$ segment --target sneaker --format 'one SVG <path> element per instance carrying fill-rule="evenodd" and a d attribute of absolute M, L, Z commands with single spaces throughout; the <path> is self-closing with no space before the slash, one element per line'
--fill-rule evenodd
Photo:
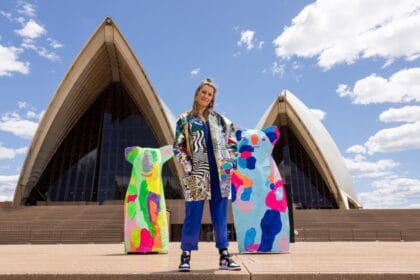
<path fill-rule="evenodd" d="M 222 270 L 232 270 L 236 271 L 241 270 L 241 269 L 240 265 L 234 262 L 231 258 L 227 250 L 223 250 L 220 254 L 219 269 Z"/>
<path fill-rule="evenodd" d="M 178 271 L 183 272 L 189 272 L 190 270 L 190 260 L 191 258 L 190 251 L 183 251 L 182 255 L 181 253 L 180 264 L 178 268 Z"/>

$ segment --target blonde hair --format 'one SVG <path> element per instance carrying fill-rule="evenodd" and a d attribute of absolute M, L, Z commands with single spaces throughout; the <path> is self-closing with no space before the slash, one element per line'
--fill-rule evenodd
<path fill-rule="evenodd" d="M 197 116 L 199 112 L 198 111 L 196 98 L 198 94 L 204 85 L 210 86 L 214 91 L 212 100 L 204 111 L 203 115 L 207 120 L 209 113 L 213 110 L 215 102 L 216 94 L 217 90 L 216 86 L 213 82 L 211 78 L 207 78 L 201 82 L 197 88 L 195 92 L 194 99 L 191 112 L 193 114 L 191 115 Z"/>

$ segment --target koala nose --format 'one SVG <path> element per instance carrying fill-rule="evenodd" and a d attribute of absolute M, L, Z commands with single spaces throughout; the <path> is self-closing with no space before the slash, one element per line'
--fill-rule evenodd
<path fill-rule="evenodd" d="M 143 159 L 143 171 L 146 172 L 146 173 L 151 171 L 153 166 L 153 162 L 151 153 L 149 152 L 145 152 Z"/>
<path fill-rule="evenodd" d="M 258 135 L 254 134 L 251 136 L 251 141 L 253 145 L 256 145 L 257 144 L 259 139 L 258 140 Z"/>

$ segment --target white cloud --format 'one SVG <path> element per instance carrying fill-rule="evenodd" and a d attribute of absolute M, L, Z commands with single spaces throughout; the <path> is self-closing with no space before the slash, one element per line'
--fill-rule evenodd
<path fill-rule="evenodd" d="M 344 84 L 340 84 L 337 89 L 340 96 L 349 96 L 353 99 L 353 103 L 364 104 L 391 102 L 399 103 L 403 102 L 420 101 L 420 68 L 410 68 L 401 70 L 395 73 L 388 79 L 374 75 L 369 76 L 356 82 L 353 89 Z M 394 152 L 420 149 L 420 106 L 405 106 L 400 108 L 391 108 L 381 113 L 379 117 L 380 121 L 385 123 L 398 122 L 405 122 L 405 124 L 390 128 L 380 130 L 366 141 L 363 146 L 357 145 L 353 147 L 363 147 L 368 154 Z M 350 147 L 347 152 L 357 152 L 355 151 L 350 151 Z M 362 151 L 359 153 L 366 153 Z"/>
<path fill-rule="evenodd" d="M 28 119 L 33 118 L 37 118 L 37 114 L 36 113 L 32 111 L 28 111 L 26 114 L 27 118 L 30 118 Z"/>
<path fill-rule="evenodd" d="M 367 152 L 367 151 L 366 147 L 365 147 L 361 145 L 356 145 L 349 147 L 346 151 L 346 153 L 364 154 L 368 153 Z"/>
<path fill-rule="evenodd" d="M 13 17 L 11 13 L 7 13 L 0 11 L 1 14 L 9 19 L 14 22 L 20 23 L 21 28 L 14 31 L 22 37 L 21 47 L 19 50 L 29 49 L 35 51 L 38 55 L 47 59 L 51 61 L 59 61 L 60 57 L 53 51 L 50 51 L 49 48 L 57 49 L 63 47 L 63 44 L 54 39 L 49 37 L 45 40 L 41 42 L 36 42 L 38 38 L 39 38 L 48 33 L 45 27 L 34 19 L 35 15 L 35 10 L 33 5 L 27 2 L 19 1 L 17 5 L 18 12 L 24 15 L 24 17 Z M 33 17 L 28 20 L 24 18 Z"/>
<path fill-rule="evenodd" d="M 381 113 L 379 117 L 380 121 L 387 123 L 394 122 L 409 122 L 399 126 L 380 130 L 374 135 L 369 137 L 367 141 L 362 145 L 356 145 L 348 148 L 346 152 L 360 154 L 369 154 L 404 151 L 409 150 L 416 150 L 420 149 L 420 106 L 407 106 L 400 108 L 391 108 Z"/>
<path fill-rule="evenodd" d="M 381 113 L 379 117 L 380 121 L 387 123 L 392 122 L 416 122 L 420 121 L 420 106 L 404 106 L 406 107 L 398 108 L 391 108 Z"/>
<path fill-rule="evenodd" d="M 33 5 L 29 3 L 21 1 L 22 2 L 19 2 L 17 6 L 19 7 L 18 10 L 18 12 L 22 14 L 30 17 L 34 17 L 36 16 L 35 11 L 35 9 Z"/>
<path fill-rule="evenodd" d="M 29 72 L 29 62 L 25 62 L 19 61 L 19 57 L 18 56 L 22 51 L 22 49 L 13 47 L 4 47 L 4 46 L 0 44 L 0 76 L 9 76 L 14 72 L 18 72 L 24 74 L 28 74 Z"/>
<path fill-rule="evenodd" d="M 341 97 L 346 96 L 350 96 L 354 104 L 366 104 L 377 103 L 392 102 L 397 103 L 415 101 L 420 101 L 420 68 L 410 68 L 401 70 L 395 73 L 388 79 L 373 74 L 356 82 L 352 90 L 346 84 L 339 84 L 337 91 Z"/>
<path fill-rule="evenodd" d="M 8 176 L 0 175 L 0 201 L 12 201 L 14 192 L 16 187 L 17 181 L 19 177 L 19 175 L 14 175 Z"/>
<path fill-rule="evenodd" d="M 0 131 L 9 132 L 15 135 L 26 139 L 30 139 L 34 134 L 38 126 L 38 122 L 34 122 L 30 120 L 22 119 L 19 114 L 15 113 L 6 113 L 1 116 L 0 121 Z"/>
<path fill-rule="evenodd" d="M 342 97 L 351 95 L 352 93 L 349 87 L 347 86 L 349 85 L 343 84 L 339 84 L 336 91 L 338 94 L 339 92 L 339 96 Z"/>
<path fill-rule="evenodd" d="M 282 77 L 284 75 L 285 71 L 285 66 L 284 64 L 280 64 L 276 62 L 273 62 L 273 65 L 271 69 L 272 75 L 274 76 L 279 75 L 277 76 Z"/>
<path fill-rule="evenodd" d="M 258 41 L 254 38 L 255 34 L 255 31 L 250 30 L 246 30 L 241 32 L 241 37 L 237 44 L 239 47 L 244 46 L 249 50 L 253 49 L 256 45 L 258 49 L 261 49 L 263 46 L 265 42 L 263 41 Z"/>
<path fill-rule="evenodd" d="M 25 18 L 23 17 L 18 17 L 14 19 L 19 23 L 23 25 L 25 21 Z"/>
<path fill-rule="evenodd" d="M 325 119 L 326 116 L 326 112 L 323 111 L 319 109 L 310 109 L 310 110 L 315 116 L 315 117 L 321 121 Z"/>
<path fill-rule="evenodd" d="M 241 37 L 239 41 L 237 43 L 240 48 L 243 44 L 248 50 L 250 50 L 254 48 L 254 39 L 255 31 L 247 30 L 241 32 Z"/>
<path fill-rule="evenodd" d="M 23 28 L 19 30 L 15 30 L 16 33 L 25 38 L 35 39 L 47 33 L 47 32 L 44 27 L 32 19 L 31 18 Z"/>
<path fill-rule="evenodd" d="M 35 51 L 39 56 L 46 58 L 51 61 L 59 61 L 60 59 L 60 58 L 55 52 L 51 52 L 46 49 L 46 48 L 34 45 L 29 41 L 27 41 L 22 43 L 22 47 L 27 49 L 31 49 Z"/>
<path fill-rule="evenodd" d="M 410 209 L 419 208 L 420 210 L 420 203 L 413 203 L 408 205 L 404 208 L 412 208 Z"/>
<path fill-rule="evenodd" d="M 380 177 L 392 175 L 393 173 L 392 169 L 400 164 L 399 163 L 389 159 L 374 161 L 367 161 L 364 156 L 357 155 L 356 157 L 352 158 L 343 158 L 348 168 L 351 175 L 356 178 L 363 178 L 369 177 L 371 178 L 376 177 Z"/>
<path fill-rule="evenodd" d="M 47 38 L 47 42 L 48 41 L 50 46 L 55 49 L 58 48 L 62 48 L 63 46 L 63 44 L 54 39 L 51 38 Z"/>
<path fill-rule="evenodd" d="M 403 0 L 399 1 L 385 0 L 355 0 L 351 1 L 343 0 L 319 0 L 314 3 L 306 6 L 292 21 L 291 25 L 284 28 L 282 33 L 273 41 L 276 48 L 277 57 L 288 58 L 295 55 L 306 58 L 317 57 L 319 66 L 326 70 L 340 63 L 350 64 L 361 58 L 383 57 L 390 63 L 397 58 L 404 57 L 408 60 L 416 59 L 420 53 L 420 41 L 416 39 L 420 31 L 420 2 L 415 0 Z"/>
<path fill-rule="evenodd" d="M 402 125 L 397 127 L 379 130 L 375 135 L 371 136 L 368 140 L 364 145 L 367 149 L 369 154 L 372 154 L 380 152 L 392 152 L 417 149 L 420 149 L 420 122 L 410 123 Z"/>
<path fill-rule="evenodd" d="M 193 76 L 197 75 L 200 71 L 200 68 L 196 68 L 194 69 L 189 73 L 192 75 Z"/>
<path fill-rule="evenodd" d="M 400 177 L 390 177 L 375 181 L 372 184 L 375 190 L 368 192 L 363 192 L 359 194 L 359 198 L 364 208 L 418 208 L 419 206 L 418 201 L 420 201 L 420 180 L 416 179 Z"/>
<path fill-rule="evenodd" d="M 16 149 L 4 147 L 0 142 L 0 160 L 8 159 L 12 159 L 16 157 L 17 155 L 26 154 L 27 150 L 27 147 L 23 147 Z"/>
<path fill-rule="evenodd" d="M 5 11 L 0 10 L 0 15 L 4 16 L 6 18 L 11 21 L 13 21 L 13 18 L 11 13 L 3 12 Z"/>
<path fill-rule="evenodd" d="M 28 103 L 24 101 L 18 101 L 18 108 L 21 109 L 26 108 L 28 105 Z"/>
<path fill-rule="evenodd" d="M 303 66 L 303 65 L 296 61 L 293 61 L 292 64 L 292 69 L 294 70 L 298 70 L 302 68 Z"/>
<path fill-rule="evenodd" d="M 29 119 L 35 119 L 40 120 L 44 114 L 45 112 L 44 110 L 39 113 L 37 113 L 33 111 L 29 111 L 26 113 L 26 117 Z"/>

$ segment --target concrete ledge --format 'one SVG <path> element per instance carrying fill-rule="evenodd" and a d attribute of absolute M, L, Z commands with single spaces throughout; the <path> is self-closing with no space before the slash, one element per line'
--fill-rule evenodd
<path fill-rule="evenodd" d="M 250 278 L 249 274 L 243 275 L 235 275 L 231 276 L 226 274 L 196 273 L 188 273 L 188 275 L 185 273 L 177 273 L 147 274 L 75 274 L 71 275 L 53 274 L 24 275 L 0 275 L 0 280 L 69 280 L 77 280 L 75 279 L 85 280 L 150 280 L 162 279 L 181 280 L 189 279 L 194 280 L 200 280 L 207 279 L 211 280 L 215 279 L 226 280 L 249 280 Z"/>
<path fill-rule="evenodd" d="M 287 274 L 263 274 L 251 275 L 250 279 L 255 280 L 420 280 L 420 273 L 289 273 Z"/>
<path fill-rule="evenodd" d="M 246 280 L 250 279 L 255 280 L 420 280 L 420 274 L 412 273 L 371 273 L 367 274 L 357 273 L 327 273 L 311 274 L 307 273 L 279 274 L 238 275 L 232 276 L 225 274 L 216 274 L 190 273 L 187 275 L 184 273 L 166 274 L 83 274 L 64 275 L 58 274 L 18 275 L 0 275 L 0 280 L 73 280 L 77 279 L 84 280 L 136 280 L 140 279 L 145 280 L 159 279 L 182 280 L 188 279 L 195 280 L 211 279 L 236 280 Z"/>
<path fill-rule="evenodd" d="M 256 279 L 260 280 L 289 279 L 296 280 L 319 279 L 347 279 L 352 280 L 379 279 L 383 280 L 400 279 L 420 280 L 420 242 L 304 242 L 291 244 L 291 252 L 287 254 L 237 254 L 237 243 L 231 242 L 230 250 L 235 260 L 242 265 L 242 271 L 237 272 L 223 271 L 218 270 L 218 253 L 213 242 L 201 242 L 199 251 L 193 251 L 191 260 L 192 272 L 188 273 L 179 273 L 177 269 L 180 254 L 179 243 L 175 242 L 170 244 L 169 254 L 144 254 L 126 255 L 123 251 L 123 244 L 74 244 L 42 245 L 0 245 L 0 280 L 6 279 L 61 280 L 84 279 L 88 280 L 127 279 L 210 279 L 241 280 Z"/>

